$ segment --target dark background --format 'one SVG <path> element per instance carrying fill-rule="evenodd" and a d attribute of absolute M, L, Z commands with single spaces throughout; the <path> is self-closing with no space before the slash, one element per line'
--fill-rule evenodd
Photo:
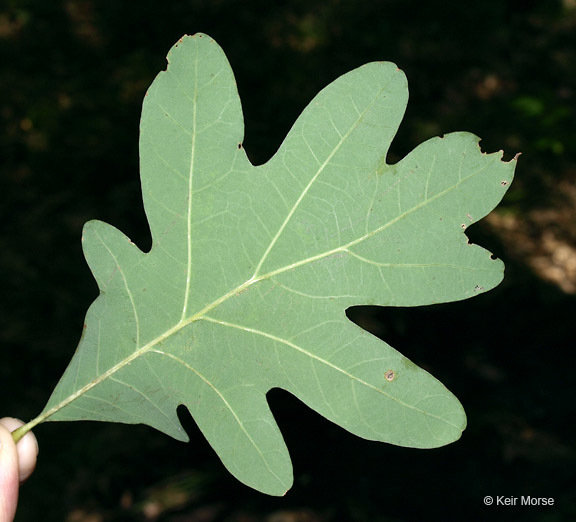
<path fill-rule="evenodd" d="M 81 252 L 81 227 L 94 217 L 116 225 L 145 250 L 151 246 L 139 189 L 137 141 L 141 99 L 156 74 L 165 67 L 165 54 L 183 33 L 206 32 L 223 47 L 235 71 L 246 118 L 245 148 L 254 163 L 264 163 L 274 152 L 299 113 L 318 91 L 341 74 L 372 60 L 394 60 L 408 75 L 411 97 L 407 113 L 391 152 L 391 163 L 431 136 L 464 129 L 482 137 L 483 151 L 505 150 L 505 160 L 522 151 L 512 188 L 496 211 L 468 231 L 472 241 L 480 243 L 507 263 L 506 280 L 494 291 L 464 302 L 411 309 L 353 309 L 349 315 L 439 378 L 462 400 L 468 415 L 468 427 L 460 441 L 438 450 L 413 450 L 360 440 L 322 419 L 284 391 L 273 391 L 268 396 L 293 458 L 296 485 L 284 498 L 266 497 L 238 483 L 226 472 L 185 411 L 180 412 L 193 442 L 181 444 L 147 427 L 92 423 L 46 423 L 35 430 L 41 446 L 37 471 L 22 489 L 18 520 L 84 522 L 116 521 L 281 522 L 480 520 L 576 521 L 576 453 L 572 423 L 575 414 L 576 208 L 576 6 L 575 0 L 391 1 L 147 0 L 0 0 L 0 413 L 28 420 L 39 414 L 77 345 L 85 311 L 98 292 Z M 482 507 L 484 495 L 554 497 L 555 505 L 549 508 Z"/>

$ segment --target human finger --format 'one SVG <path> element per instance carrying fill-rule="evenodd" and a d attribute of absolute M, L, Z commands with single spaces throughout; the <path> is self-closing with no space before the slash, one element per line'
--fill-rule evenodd
<path fill-rule="evenodd" d="M 18 455 L 18 465 L 19 483 L 22 483 L 31 475 L 35 468 L 38 454 L 38 445 L 37 440 L 32 432 L 29 432 L 17 443 L 16 448 Z M 0 425 L 4 426 L 10 433 L 24 424 L 24 422 L 18 419 L 10 417 L 6 417 L 0 420 Z"/>
<path fill-rule="evenodd" d="M 19 485 L 18 456 L 16 445 L 13 440 L 10 430 L 0 423 L 0 522 L 12 522 L 15 515 L 18 497 Z"/>

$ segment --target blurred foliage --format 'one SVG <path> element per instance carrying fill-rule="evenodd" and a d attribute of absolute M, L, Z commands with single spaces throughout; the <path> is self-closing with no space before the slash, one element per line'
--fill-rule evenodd
<path fill-rule="evenodd" d="M 461 442 L 427 453 L 358 440 L 312 413 L 290 395 L 274 389 L 268 397 L 294 456 L 296 487 L 283 499 L 264 497 L 245 488 L 226 473 L 186 412 L 180 412 L 193 442 L 185 446 L 145 427 L 90 423 L 46 424 L 37 429 L 41 450 L 38 470 L 21 492 L 19 521 L 233 521 L 302 522 L 447 520 L 479 518 L 484 494 L 554 496 L 557 505 L 546 509 L 485 509 L 491 520 L 576 520 L 576 453 L 569 424 L 575 413 L 573 329 L 576 283 L 576 5 L 573 0 L 391 1 L 315 0 L 179 0 L 124 2 L 109 0 L 0 0 L 0 291 L 2 298 L 0 321 L 0 414 L 30 419 L 40 411 L 69 360 L 80 333 L 84 314 L 97 290 L 81 254 L 81 226 L 94 217 L 116 225 L 145 250 L 151 246 L 139 191 L 137 138 L 140 105 L 147 86 L 164 66 L 167 51 L 183 33 L 208 32 L 224 48 L 236 74 L 246 119 L 245 148 L 254 163 L 263 163 L 273 154 L 298 114 L 319 90 L 339 75 L 372 60 L 394 60 L 408 75 L 411 97 L 405 119 L 389 157 L 394 162 L 430 136 L 463 129 L 479 134 L 486 152 L 504 148 L 507 159 L 522 151 L 514 184 L 500 209 L 483 224 L 471 228 L 470 237 L 507 261 L 507 277 L 500 289 L 467 302 L 406 310 L 359 308 L 348 311 L 351 317 L 440 378 L 465 403 L 470 423 Z"/>

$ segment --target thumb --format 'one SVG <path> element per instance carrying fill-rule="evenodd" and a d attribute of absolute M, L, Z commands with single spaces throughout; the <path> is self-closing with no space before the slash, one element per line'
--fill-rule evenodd
<path fill-rule="evenodd" d="M 12 522 L 15 515 L 18 497 L 19 481 L 18 453 L 10 431 L 0 423 L 0 522 Z"/>
<path fill-rule="evenodd" d="M 35 468 L 38 452 L 38 444 L 36 438 L 32 432 L 28 432 L 24 436 L 16 445 L 18 469 L 19 483 L 22 484 L 31 475 Z M 0 426 L 11 432 L 24 425 L 23 421 L 10 417 L 0 418 Z"/>

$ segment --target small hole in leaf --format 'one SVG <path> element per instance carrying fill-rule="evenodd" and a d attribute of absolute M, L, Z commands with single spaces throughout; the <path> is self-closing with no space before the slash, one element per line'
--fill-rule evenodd
<path fill-rule="evenodd" d="M 466 229 L 466 225 L 465 224 L 461 224 L 461 228 L 464 229 Z"/>
<path fill-rule="evenodd" d="M 238 149 L 242 149 L 242 143 L 239 143 L 238 145 Z"/>
<path fill-rule="evenodd" d="M 492 260 L 496 260 L 499 258 L 496 255 L 492 254 L 490 254 L 490 259 Z"/>
<path fill-rule="evenodd" d="M 506 186 L 508 185 L 508 181 L 504 180 L 502 182 L 501 180 L 501 184 L 502 186 Z"/>
<path fill-rule="evenodd" d="M 393 381 L 395 378 L 395 373 L 393 370 L 389 370 L 385 372 L 385 375 L 384 375 L 387 381 Z"/>

